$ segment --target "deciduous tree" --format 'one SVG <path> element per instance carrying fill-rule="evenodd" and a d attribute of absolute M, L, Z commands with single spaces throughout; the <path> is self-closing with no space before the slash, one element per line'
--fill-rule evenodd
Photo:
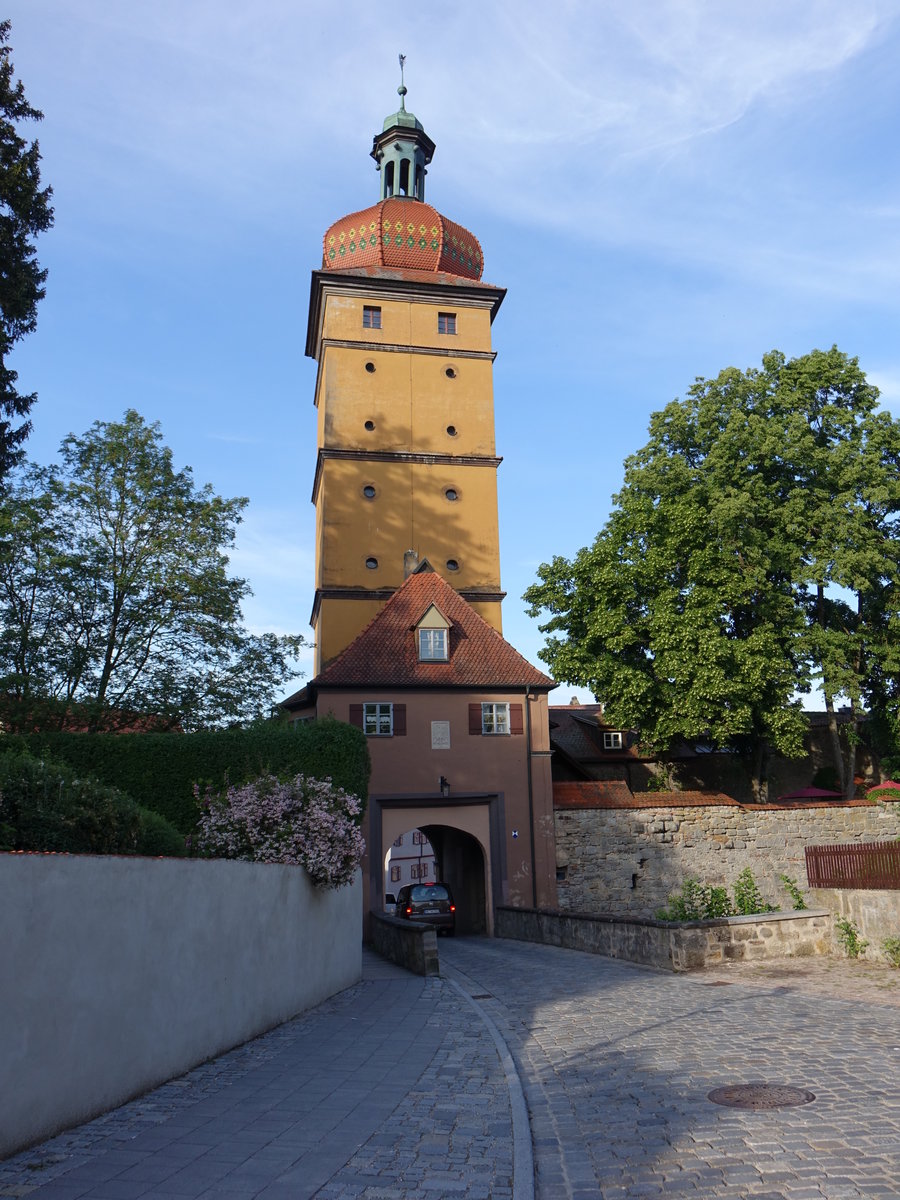
<path fill-rule="evenodd" d="M 777 351 L 765 356 L 761 370 L 725 370 L 714 380 L 698 379 L 685 397 L 651 417 L 649 444 L 626 462 L 624 486 L 615 498 L 614 512 L 592 546 L 539 568 L 540 581 L 525 593 L 534 616 L 545 609 L 550 618 L 541 628 L 552 635 L 542 656 L 558 678 L 590 687 L 603 700 L 614 723 L 639 728 L 646 742 L 663 750 L 679 738 L 711 738 L 718 746 L 757 751 L 756 774 L 762 778 L 767 744 L 788 755 L 800 754 L 805 724 L 798 697 L 819 686 L 825 698 L 836 766 L 845 792 L 852 795 L 858 727 L 865 710 L 888 703 L 898 672 L 900 473 L 900 423 L 876 407 L 878 396 L 855 361 L 834 348 L 789 361 Z M 849 709 L 844 724 L 849 751 L 843 755 L 837 709 L 842 702 Z"/>
<path fill-rule="evenodd" d="M 296 672 L 291 661 L 304 639 L 250 634 L 243 625 L 240 605 L 249 592 L 247 581 L 227 574 L 228 555 L 246 500 L 219 498 L 209 485 L 197 489 L 189 467 L 176 472 L 159 428 L 131 409 L 120 422 L 97 422 L 84 436 L 64 439 L 60 470 L 26 469 L 0 505 L 0 650 L 10 722 L 24 727 L 60 723 L 76 709 L 89 729 L 110 729 L 141 714 L 186 729 L 238 723 L 269 713 L 277 691 Z"/>

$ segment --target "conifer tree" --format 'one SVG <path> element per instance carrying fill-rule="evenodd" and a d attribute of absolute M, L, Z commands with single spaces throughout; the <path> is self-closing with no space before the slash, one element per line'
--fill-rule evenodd
<path fill-rule="evenodd" d="M 41 186 L 38 141 L 29 141 L 18 132 L 21 122 L 42 120 L 43 114 L 28 103 L 22 82 L 15 79 L 9 43 L 10 21 L 0 21 L 0 487 L 12 466 L 22 460 L 21 446 L 30 431 L 28 416 L 37 394 L 19 392 L 17 374 L 9 365 L 8 359 L 16 343 L 36 328 L 37 304 L 45 295 L 46 270 L 39 267 L 33 238 L 53 225 L 52 188 Z"/>

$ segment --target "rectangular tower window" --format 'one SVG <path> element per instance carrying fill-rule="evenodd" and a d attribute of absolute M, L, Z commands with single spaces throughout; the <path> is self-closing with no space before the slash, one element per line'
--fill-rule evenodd
<path fill-rule="evenodd" d="M 439 334 L 456 334 L 456 313 L 438 312 L 438 330 Z"/>
<path fill-rule="evenodd" d="M 363 328 L 382 329 L 382 311 L 380 307 L 374 306 L 363 306 Z"/>

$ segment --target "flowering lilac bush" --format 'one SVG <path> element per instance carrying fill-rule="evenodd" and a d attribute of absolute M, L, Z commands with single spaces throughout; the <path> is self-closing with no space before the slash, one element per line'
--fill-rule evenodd
<path fill-rule="evenodd" d="M 195 789 L 202 811 L 196 842 L 200 855 L 268 863 L 284 863 L 304 866 L 318 888 L 338 888 L 352 882 L 366 845 L 355 820 L 363 809 L 359 798 L 334 785 L 330 779 L 318 780 L 301 774 L 285 781 L 269 774 L 241 786 L 233 786 L 218 794 L 209 789 L 202 795 Z"/>

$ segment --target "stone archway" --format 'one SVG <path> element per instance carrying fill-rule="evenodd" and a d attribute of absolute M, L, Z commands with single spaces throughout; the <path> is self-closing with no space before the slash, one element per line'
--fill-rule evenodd
<path fill-rule="evenodd" d="M 486 899 L 486 864 L 484 852 L 478 840 L 470 834 L 450 826 L 425 824 L 421 828 L 434 849 L 437 876 L 449 887 L 456 905 L 456 929 L 458 934 L 487 933 L 489 926 Z"/>

